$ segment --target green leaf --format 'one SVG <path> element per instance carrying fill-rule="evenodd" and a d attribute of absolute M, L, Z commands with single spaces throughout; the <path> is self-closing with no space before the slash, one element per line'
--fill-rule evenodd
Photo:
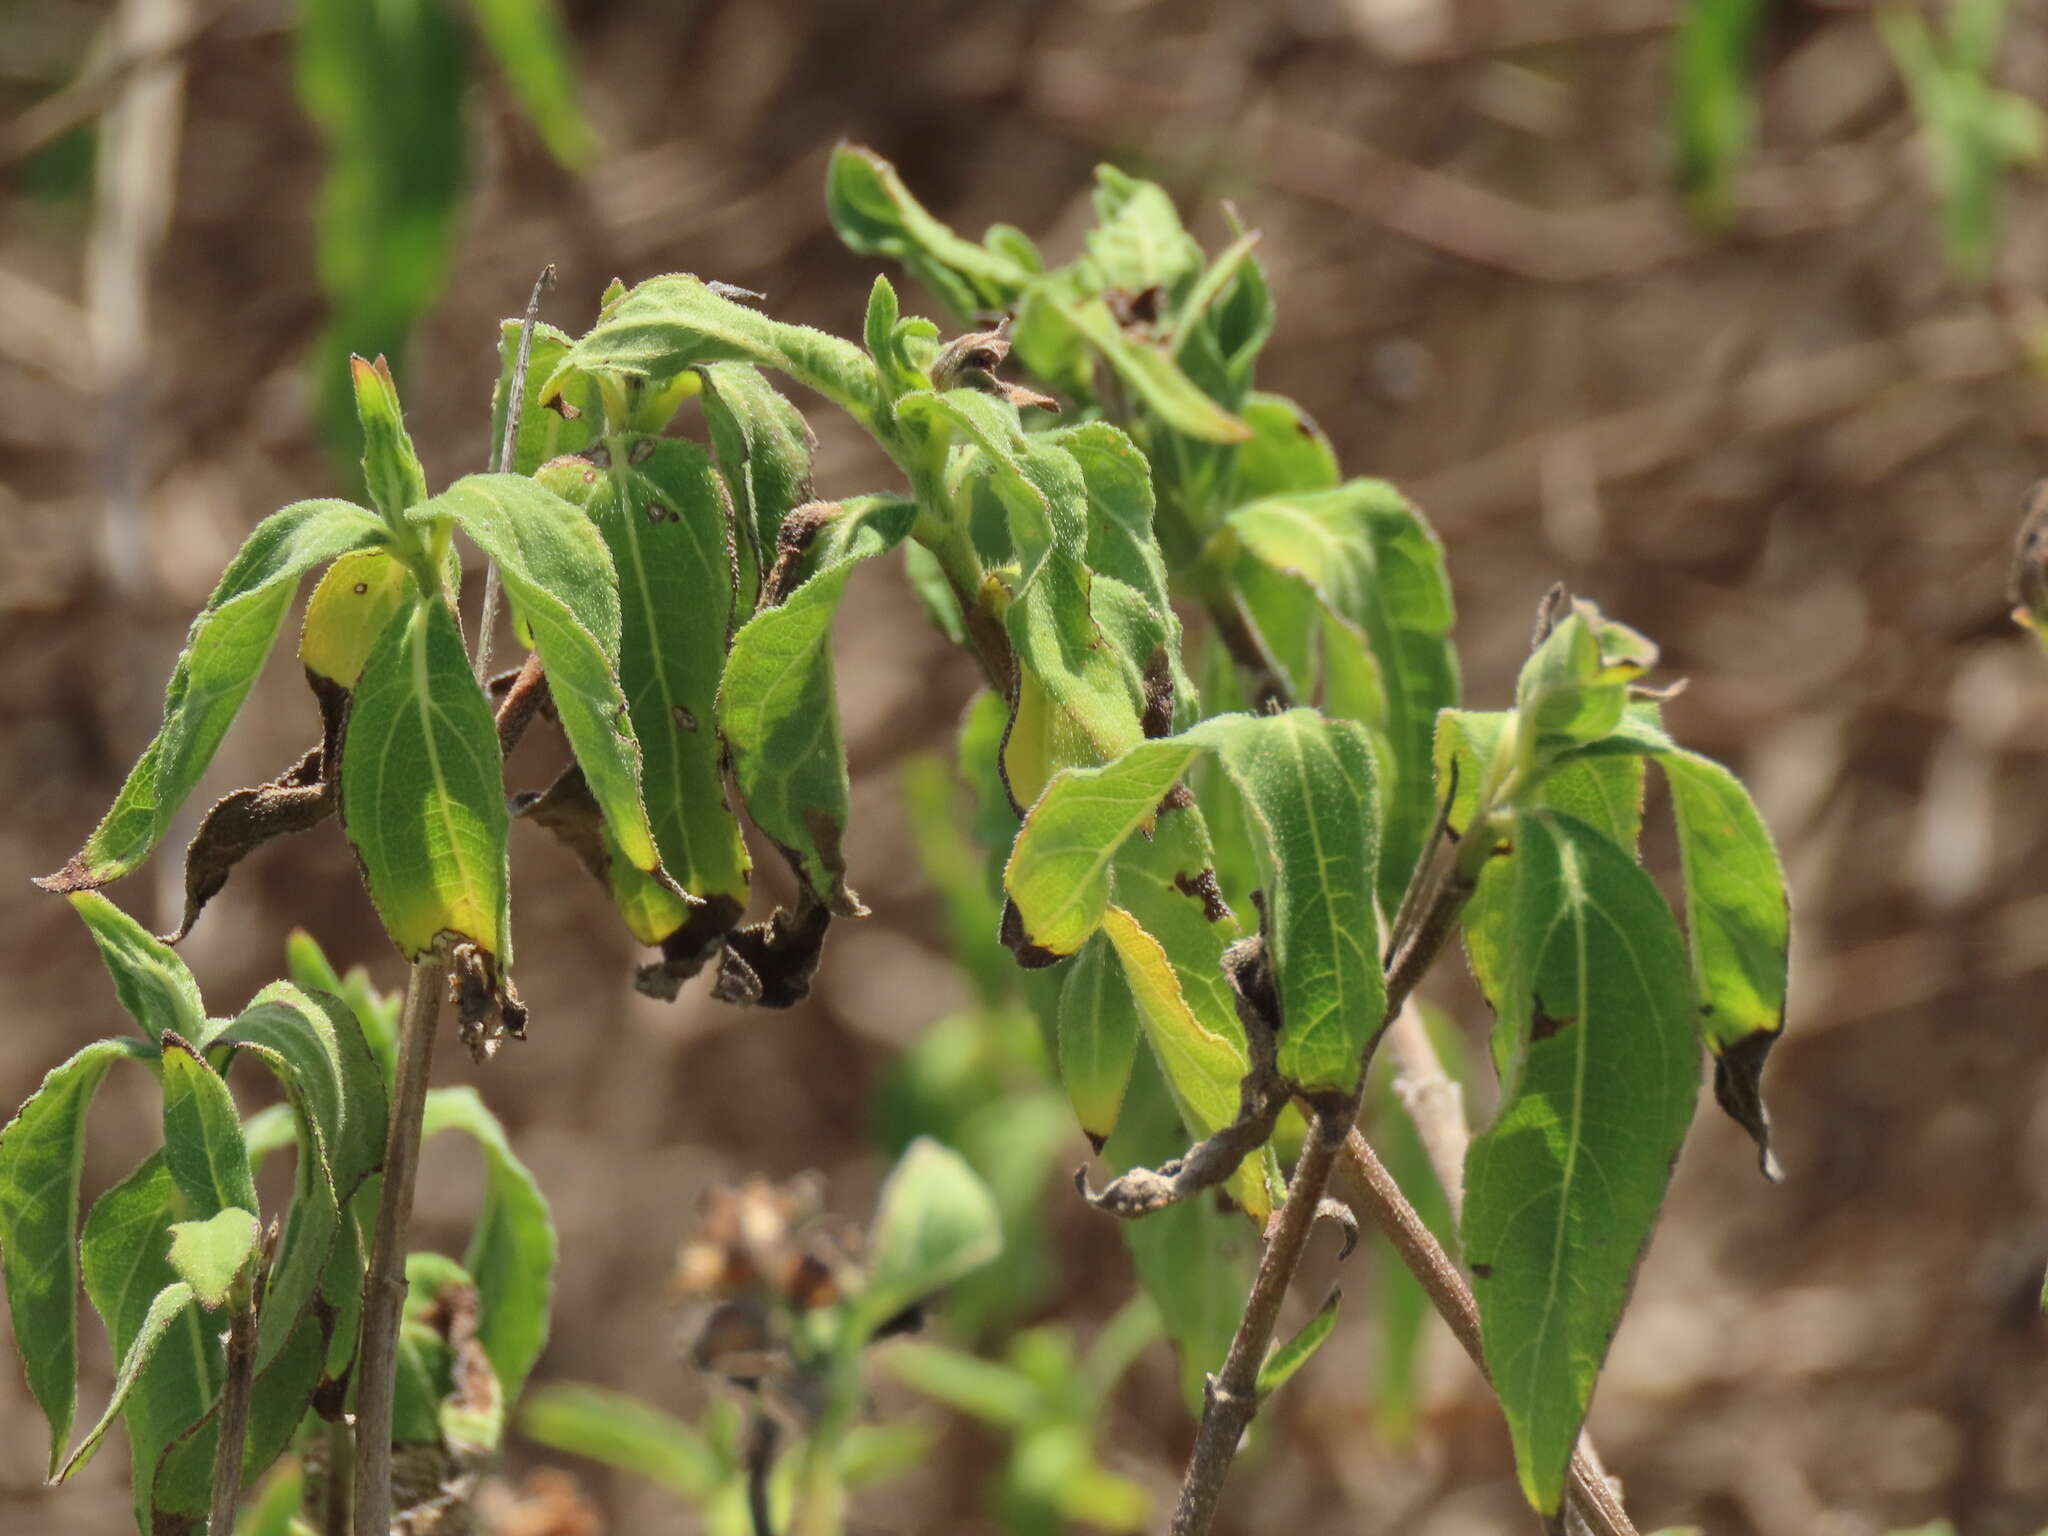
<path fill-rule="evenodd" d="M 697 364 L 739 360 L 781 372 L 840 406 L 865 425 L 872 425 L 881 390 L 874 363 L 858 346 L 814 329 L 781 322 L 716 293 L 694 275 L 678 274 L 643 281 L 604 308 L 595 327 L 578 340 L 542 389 L 543 404 L 554 400 L 575 370 L 657 388 Z"/>
<path fill-rule="evenodd" d="M 60 871 L 37 882 L 60 893 L 95 888 L 131 872 L 150 855 L 208 764 L 269 653 L 303 573 L 351 550 L 384 543 L 389 535 L 373 514 L 343 501 L 307 501 L 282 509 L 257 526 L 232 561 L 194 622 L 167 686 L 162 727 L 130 772 L 111 809 L 83 847 Z"/>
<path fill-rule="evenodd" d="M 1067 973 L 1060 994 L 1056 1041 L 1060 1077 L 1082 1129 L 1098 1149 L 1114 1129 L 1136 1055 L 1140 1029 L 1140 1013 L 1112 943 L 1099 931 L 1087 939 Z"/>
<path fill-rule="evenodd" d="M 1278 1390 L 1300 1370 L 1329 1337 L 1334 1328 L 1341 1299 L 1341 1290 L 1333 1289 L 1318 1310 L 1293 1337 L 1272 1347 L 1260 1368 L 1257 1377 L 1257 1394 L 1262 1402 Z"/>
<path fill-rule="evenodd" d="M 1239 410 L 1252 435 L 1238 450 L 1236 500 L 1249 501 L 1270 496 L 1334 490 L 1342 479 L 1334 449 L 1326 435 L 1297 403 L 1276 394 L 1254 393 Z"/>
<path fill-rule="evenodd" d="M 316 219 L 318 279 L 331 308 L 328 327 L 314 355 L 325 434 L 338 456 L 353 457 L 356 436 L 343 369 L 350 352 L 402 358 L 413 323 L 442 290 L 457 235 L 457 216 L 465 179 L 465 111 L 471 47 L 454 7 L 441 4 L 363 5 L 357 0 L 308 0 L 295 11 L 296 83 L 300 102 L 318 132 L 327 156 Z"/>
<path fill-rule="evenodd" d="M 94 1042 L 53 1070 L 0 1134 L 0 1276 L 4 1276 L 15 1341 L 21 1353 L 30 1389 L 52 1430 L 49 1473 L 55 1475 L 74 1418 L 76 1402 L 79 1194 L 87 1111 L 108 1068 L 120 1058 L 154 1062 L 158 1049 L 145 1041 L 117 1038 Z"/>
<path fill-rule="evenodd" d="M 739 594 L 742 611 L 750 613 L 758 600 L 760 587 L 775 559 L 778 534 L 788 513 L 813 498 L 812 465 L 817 439 L 800 412 L 751 365 L 729 361 L 701 366 L 696 370 L 703 383 L 702 406 L 714 454 L 730 494 L 741 572 Z"/>
<path fill-rule="evenodd" d="M 548 409 L 541 404 L 542 389 L 574 344 L 571 336 L 556 327 L 537 320 L 533 326 L 518 429 L 508 472 L 529 476 L 558 456 L 582 453 L 596 441 L 603 425 L 602 403 L 593 381 L 570 377 L 565 381 L 560 403 L 568 409 Z M 494 447 L 503 441 L 508 401 L 524 323 L 523 318 L 501 321 L 499 344 L 500 372 L 493 392 L 490 442 Z"/>
<path fill-rule="evenodd" d="M 393 376 L 387 360 L 380 354 L 374 363 L 360 356 L 351 356 L 350 367 L 357 414 L 364 438 L 363 476 L 373 504 L 395 528 L 407 510 L 427 498 L 425 475 L 404 422 Z"/>
<path fill-rule="evenodd" d="M 261 1240 L 261 1223 L 253 1211 L 231 1206 L 206 1219 L 172 1224 L 169 1262 L 202 1306 L 212 1310 L 224 1306 L 255 1260 Z"/>
<path fill-rule="evenodd" d="M 1384 481 L 1358 480 L 1328 491 L 1270 497 L 1236 508 L 1226 520 L 1246 549 L 1273 569 L 1300 576 L 1331 615 L 1364 634 L 1379 673 L 1386 717 L 1364 722 L 1385 729 L 1393 760 L 1385 763 L 1387 815 L 1381 901 L 1390 912 L 1398 905 L 1435 814 L 1430 754 L 1437 713 L 1457 703 L 1459 670 L 1448 636 L 1454 617 L 1441 546 L 1418 512 Z"/>
<path fill-rule="evenodd" d="M 1655 757 L 1669 785 L 1680 850 L 1688 945 L 1701 1034 L 1716 1058 L 1716 1097 L 1722 1108 L 1757 1141 L 1763 1173 L 1774 1180 L 1782 1176 L 1770 1148 L 1769 1118 L 1762 1101 L 1760 1081 L 1766 1058 L 1783 1029 L 1789 968 L 1789 908 L 1784 873 L 1767 826 L 1745 787 L 1722 764 L 1677 746 L 1663 731 L 1655 704 L 1638 703 L 1615 734 L 1564 762 L 1545 789 L 1572 773 L 1634 771 L 1641 780 L 1636 752 Z"/>
<path fill-rule="evenodd" d="M 225 1082 L 189 1042 L 168 1033 L 163 1040 L 162 1062 L 164 1157 L 187 1207 L 201 1219 L 227 1208 L 259 1209 L 239 1113 Z"/>
<path fill-rule="evenodd" d="M 943 301 L 961 322 L 972 322 L 983 312 L 1010 309 L 1022 287 L 1035 275 L 1035 268 L 1018 260 L 1013 243 L 992 237 L 989 245 L 978 245 L 959 236 L 929 212 L 907 191 L 892 164 L 869 150 L 843 142 L 835 148 L 827 176 L 827 214 L 844 244 L 859 254 L 884 256 L 901 262 Z"/>
<path fill-rule="evenodd" d="M 1100 299 L 1069 300 L 1046 289 L 1035 291 L 1032 302 L 1047 305 L 1094 349 L 1166 428 L 1198 441 L 1229 444 L 1246 442 L 1252 434 L 1246 424 L 1201 391 L 1183 372 L 1169 350 L 1134 336 L 1119 325 L 1106 302 Z"/>
<path fill-rule="evenodd" d="M 851 802 L 829 642 L 831 622 L 847 580 L 859 563 L 893 547 L 909 533 L 916 514 L 915 505 L 885 497 L 863 497 L 840 504 L 811 539 L 802 582 L 779 605 L 762 609 L 735 635 L 720 692 L 717 718 L 731 753 L 733 775 L 753 821 L 784 852 L 801 880 L 829 911 L 845 917 L 865 912 L 847 885 L 842 841 Z"/>
<path fill-rule="evenodd" d="M 481 39 L 496 59 L 518 101 L 557 163 L 574 170 L 586 164 L 595 144 L 595 136 L 577 103 L 572 50 L 553 0 L 472 0 L 471 7 Z"/>
<path fill-rule="evenodd" d="M 293 1526 L 304 1496 L 305 1471 L 296 1459 L 280 1467 L 271 1475 L 258 1495 L 240 1514 L 235 1523 L 234 1536 L 294 1536 Z"/>
<path fill-rule="evenodd" d="M 862 1337 L 886 1320 L 999 1256 L 1003 1245 L 1001 1221 L 992 1195 L 960 1155 L 927 1138 L 919 1138 L 905 1151 L 881 1189 L 869 1245 L 870 1273 L 855 1305 L 854 1336 Z"/>
<path fill-rule="evenodd" d="M 1281 1009 L 1280 1070 L 1307 1091 L 1348 1090 L 1357 1080 L 1364 1045 L 1378 1034 L 1384 1005 L 1373 884 L 1377 853 L 1377 788 L 1370 748 L 1359 727 L 1298 710 L 1276 717 L 1218 716 L 1177 737 L 1142 744 L 1102 770 L 1070 770 L 1055 781 L 1025 820 L 1005 878 L 1028 942 L 1055 955 L 1071 953 L 1101 920 L 1110 899 L 1109 864 L 1117 848 L 1151 818 L 1160 798 L 1201 750 L 1215 752 L 1250 809 L 1268 903 L 1269 935 Z"/>
<path fill-rule="evenodd" d="M 1111 165 L 1098 165 L 1093 200 L 1099 224 L 1085 235 L 1088 260 L 1100 285 L 1136 296 L 1153 287 L 1176 299 L 1200 270 L 1203 254 L 1183 226 L 1170 196 L 1157 184 L 1128 174 Z"/>
<path fill-rule="evenodd" d="M 1537 647 L 1519 674 L 1516 695 L 1516 757 L 1525 784 L 1532 783 L 1564 754 L 1609 735 L 1621 724 L 1628 701 L 1627 685 L 1655 665 L 1658 647 L 1637 632 L 1603 617 L 1593 604 L 1577 599 Z"/>
<path fill-rule="evenodd" d="M 1536 810 L 1517 818 L 1512 857 L 1492 863 L 1483 878 L 1511 887 L 1510 951 L 1499 1026 L 1512 1039 L 1528 1041 L 1493 1126 L 1473 1143 L 1465 1171 L 1464 1247 L 1474 1278 L 1487 1361 L 1510 1427 L 1523 1491 L 1537 1510 L 1556 1513 L 1573 1445 L 1693 1111 L 1699 1063 L 1683 947 L 1669 908 L 1645 871 L 1597 831 L 1559 813 Z"/>
<path fill-rule="evenodd" d="M 1009 1367 L 975 1357 L 958 1350 L 914 1340 L 895 1343 L 881 1357 L 886 1370 L 913 1390 L 997 1428 L 1020 1430 L 1049 1415 L 1052 1408 L 1033 1381 Z"/>
<path fill-rule="evenodd" d="M 97 892 L 83 891 L 71 894 L 69 900 L 86 925 L 114 984 L 117 997 L 152 1045 L 167 1029 L 197 1040 L 203 1038 L 209 1025 L 196 981 L 177 954 L 145 930 L 135 920 Z"/>
<path fill-rule="evenodd" d="M 384 1159 L 387 1116 L 384 1077 L 352 1010 L 331 993 L 307 993 L 282 981 L 264 989 L 217 1040 L 261 1058 L 287 1092 L 299 1153 L 294 1195 L 275 1263 L 269 1276 L 257 1354 L 258 1370 L 266 1370 L 295 1333 L 324 1283 L 338 1240 L 346 1206 Z"/>
<path fill-rule="evenodd" d="M 115 1418 L 121 1413 L 156 1350 L 177 1323 L 185 1321 L 196 1297 L 192 1286 L 180 1280 L 165 1286 L 151 1301 L 121 1359 L 108 1409 L 67 1459 L 52 1481 L 66 1481 L 88 1462 Z"/>
<path fill-rule="evenodd" d="M 724 795 L 723 744 L 716 723 L 717 690 L 734 619 L 734 557 L 725 491 L 704 450 L 681 439 L 610 438 L 610 467 L 602 472 L 586 460 L 559 460 L 539 481 L 585 511 L 602 536 L 618 576 L 622 624 L 617 670 L 642 755 L 641 786 L 661 865 L 684 891 L 722 907 L 719 922 L 729 928 L 748 900 L 749 863 L 742 835 Z M 674 929 L 635 933 L 643 942 L 657 943 Z M 675 925 L 688 913 L 676 902 Z"/>
<path fill-rule="evenodd" d="M 180 1196 L 161 1152 L 152 1155 L 96 1202 L 86 1222 L 80 1248 L 85 1289 L 105 1325 L 116 1360 L 126 1360 L 150 1324 L 153 1305 L 168 1288 L 181 1285 L 167 1260 L 170 1224 L 179 1218 Z M 140 1536 L 155 1536 L 154 1470 L 163 1450 L 198 1423 L 218 1396 L 222 1379 L 222 1353 L 217 1331 L 204 1325 L 196 1308 L 187 1307 L 171 1323 L 165 1344 L 130 1383 L 122 1408 L 130 1447 L 134 1504 Z"/>
<path fill-rule="evenodd" d="M 443 931 L 463 935 L 503 963 L 509 963 L 507 840 L 508 818 L 502 782 L 502 764 L 492 712 L 474 678 L 457 624 L 442 600 L 414 601 L 387 627 L 364 666 L 352 711 L 341 770 L 341 811 L 387 932 L 409 960 L 426 953 Z"/>
<path fill-rule="evenodd" d="M 426 1101 L 423 1136 L 428 1139 L 445 1131 L 458 1131 L 471 1137 L 485 1154 L 486 1192 L 463 1266 L 474 1278 L 483 1308 L 479 1337 L 499 1377 L 505 1402 L 514 1402 L 547 1340 L 557 1241 L 546 1201 L 531 1173 L 512 1151 L 501 1124 L 472 1089 L 464 1087 L 430 1091 Z"/>
<path fill-rule="evenodd" d="M 546 666 L 550 697 L 576 759 L 618 845 L 635 868 L 653 873 L 660 863 L 641 796 L 641 754 L 617 675 L 621 624 L 619 580 L 604 539 L 576 507 L 531 480 L 515 475 L 467 476 L 410 515 L 417 523 L 450 516 L 499 568 L 506 592 Z"/>
<path fill-rule="evenodd" d="M 353 967 L 346 979 L 338 975 L 315 939 L 303 929 L 295 929 L 287 938 L 288 975 L 304 992 L 329 994 L 345 1001 L 373 1055 L 381 1065 L 383 1079 L 388 1085 L 394 1077 L 395 1039 L 399 997 L 378 994 L 369 984 L 367 973 L 361 966 Z"/>
<path fill-rule="evenodd" d="M 362 550 L 340 556 L 325 572 L 308 601 L 300 639 L 300 660 L 311 673 L 353 691 L 370 651 L 412 590 L 412 574 L 401 561 L 386 550 Z"/>
<path fill-rule="evenodd" d="M 528 1393 L 519 1408 L 519 1427 L 527 1437 L 556 1451 L 587 1458 L 658 1484 L 691 1502 L 707 1500 L 726 1474 L 716 1451 L 696 1427 L 633 1397 L 596 1386 L 568 1383 L 547 1383 Z"/>
<path fill-rule="evenodd" d="M 1732 217 L 1734 172 L 1753 141 L 1756 113 L 1752 75 L 1755 40 L 1766 10 L 1763 0 L 1704 0 L 1689 7 L 1674 42 L 1673 72 L 1678 184 L 1703 221 L 1718 228 Z"/>

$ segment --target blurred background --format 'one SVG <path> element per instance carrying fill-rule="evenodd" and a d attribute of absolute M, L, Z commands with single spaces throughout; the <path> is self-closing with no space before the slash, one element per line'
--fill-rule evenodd
<path fill-rule="evenodd" d="M 2021 1536 L 2048 1524 L 2048 1042 L 2039 1013 L 2048 974 L 2048 659 L 2006 619 L 2005 568 L 2019 503 L 2048 438 L 2048 191 L 2036 169 L 2048 80 L 2048 2 L 1966 3 L 1886 16 L 1853 0 L 1664 0 L 1050 0 L 866 5 L 814 0 L 562 0 L 559 44 L 508 0 L 4 0 L 0 30 L 0 1106 L 11 1110 L 70 1049 L 121 1024 L 81 925 L 27 882 L 74 850 L 150 733 L 185 622 L 248 527 L 281 503 L 353 490 L 354 429 L 334 418 L 344 351 L 390 352 L 432 484 L 484 467 L 497 329 L 548 261 L 561 275 L 542 316 L 579 333 L 607 280 L 681 268 L 764 292 L 774 314 L 854 334 L 874 268 L 838 245 L 823 217 L 825 155 L 844 136 L 880 150 L 931 208 L 970 235 L 1001 219 L 1068 257 L 1101 159 L 1163 181 L 1213 248 L 1229 201 L 1256 228 L 1281 314 L 1261 381 L 1314 411 L 1351 472 L 1390 476 L 1424 508 L 1447 544 L 1471 705 L 1504 706 L 1540 593 L 1557 578 L 1663 644 L 1674 733 L 1745 775 L 1785 850 L 1796 911 L 1791 1020 L 1767 1076 L 1787 1182 L 1767 1187 L 1739 1130 L 1701 1114 L 1590 1420 L 1643 1530 L 1693 1523 L 1729 1536 L 1860 1536 L 1947 1516 L 1962 1533 Z M 701 1190 L 719 1180 L 820 1170 L 832 1210 L 868 1211 L 918 1046 L 973 996 L 947 952 L 941 904 L 912 847 L 904 767 L 949 746 L 975 668 L 933 631 L 893 566 L 854 581 L 836 635 L 855 798 L 849 865 L 872 917 L 835 927 L 812 1001 L 785 1015 L 720 1007 L 697 981 L 671 1006 L 632 992 L 633 945 L 566 853 L 530 826 L 514 830 L 515 928 L 533 1038 L 481 1069 L 445 1050 L 436 1070 L 482 1089 L 553 1202 L 564 1254 L 546 1378 L 606 1383 L 693 1418 L 707 1394 L 682 1358 L 668 1277 Z M 1356 1258 L 1339 1335 L 1281 1400 L 1223 1506 L 1225 1529 L 1445 1535 L 1528 1530 L 1490 1396 L 1437 1324 L 1423 1332 L 1413 1416 L 1386 1410 L 1372 1256 Z M 217 1012 L 277 974 L 295 923 L 390 987 L 402 979 L 339 840 L 326 831 L 252 857 L 183 946 Z M 1052 1246 L 1004 1326 L 1052 1321 L 1090 1339 L 1135 1287 L 1123 1246 L 1064 1189 L 1087 1144 L 1019 1107 Z M 1021 1530 L 994 1508 L 1009 1442 L 877 1375 L 876 1414 L 924 1419 L 939 1449 L 856 1502 L 860 1532 Z M 62 1492 L 40 1487 L 42 1426 L 13 1366 L 0 1370 L 0 1529 L 63 1534 L 126 1529 L 125 1457 L 106 1455 Z M 1099 1420 L 1098 1455 L 1165 1505 L 1192 1435 L 1165 1346 L 1152 1346 Z M 273 775 L 314 737 L 313 707 L 280 657 L 213 769 L 215 793 Z M 615 1533 L 699 1530 L 674 1494 L 515 1441 L 508 1477 L 556 1461 Z M 122 1173 L 154 1135 L 148 1090 L 115 1077 L 96 1114 L 87 1195 Z M 478 1167 L 437 1146 L 420 1191 L 419 1238 L 459 1251 Z M 819 411 L 821 495 L 885 488 L 889 471 L 847 422 Z M 175 926 L 177 860 L 165 857 L 111 894 L 156 928 Z M 1485 1011 L 1452 964 L 1431 985 L 1456 1026 L 1477 1039 Z M 756 906 L 782 893 L 763 861 Z"/>

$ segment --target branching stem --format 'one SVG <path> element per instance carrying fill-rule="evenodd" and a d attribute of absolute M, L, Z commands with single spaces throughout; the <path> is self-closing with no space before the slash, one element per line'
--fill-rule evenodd
<path fill-rule="evenodd" d="M 395 1080 L 380 1195 L 365 1287 L 357 1370 L 353 1536 L 391 1536 L 392 1436 L 398 1337 L 406 1286 L 405 1247 L 413 1202 L 434 1039 L 447 987 L 448 961 L 437 952 L 418 959 L 411 970 L 400 1019 Z"/>

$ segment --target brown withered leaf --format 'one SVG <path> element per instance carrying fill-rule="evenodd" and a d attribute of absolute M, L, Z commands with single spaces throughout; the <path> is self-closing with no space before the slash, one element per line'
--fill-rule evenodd
<path fill-rule="evenodd" d="M 201 910 L 224 887 L 233 868 L 251 852 L 274 839 L 312 829 L 334 813 L 337 803 L 333 783 L 324 775 L 325 750 L 316 746 L 284 773 L 269 782 L 231 792 L 211 806 L 187 848 L 185 868 L 185 901 L 178 929 L 160 937 L 167 944 L 179 943 L 191 930 Z"/>
<path fill-rule="evenodd" d="M 934 358 L 927 371 L 936 391 L 965 388 L 996 396 L 1020 408 L 1031 405 L 1056 413 L 1060 408 L 1056 400 L 1027 388 L 998 378 L 996 371 L 1007 357 L 1011 347 L 1006 320 L 997 329 L 965 334 L 946 344 Z"/>
<path fill-rule="evenodd" d="M 713 895 L 691 910 L 681 926 L 661 941 L 661 960 L 637 968 L 633 985 L 643 994 L 664 1001 L 674 1001 L 683 983 L 693 978 L 718 955 L 727 936 L 737 924 L 744 910 L 742 904 L 729 896 Z"/>
<path fill-rule="evenodd" d="M 796 910 L 778 909 L 767 921 L 739 928 L 726 935 L 712 994 L 716 999 L 735 1005 L 785 1009 L 806 999 L 820 959 L 832 914 L 806 890 L 800 892 Z"/>
<path fill-rule="evenodd" d="M 507 1037 L 524 1041 L 528 1013 L 509 976 L 502 974 L 493 955 L 467 940 L 455 943 L 450 950 L 449 993 L 457 1008 L 459 1037 L 478 1063 L 489 1059 Z"/>

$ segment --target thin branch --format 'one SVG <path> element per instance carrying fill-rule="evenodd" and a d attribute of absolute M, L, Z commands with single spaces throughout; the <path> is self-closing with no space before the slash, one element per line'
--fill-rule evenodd
<path fill-rule="evenodd" d="M 515 446 L 521 422 L 533 334 L 541 298 L 555 283 L 556 269 L 551 263 L 543 268 L 534 283 L 523 319 L 513 372 L 509 385 L 503 434 L 494 448 L 489 471 L 503 474 L 515 461 Z M 487 565 L 474 667 L 479 684 L 488 679 L 501 591 L 501 577 L 495 561 Z"/>
<path fill-rule="evenodd" d="M 258 1344 L 257 1314 L 254 1304 L 231 1305 L 225 1360 L 225 1378 L 217 1418 L 217 1444 L 213 1470 L 209 1532 L 232 1533 L 241 1484 L 243 1463 Z"/>
<path fill-rule="evenodd" d="M 417 1173 L 424 1111 L 435 1035 L 448 980 L 450 962 L 438 951 L 413 962 L 399 1026 L 396 1075 L 382 1175 L 382 1185 L 364 1293 L 358 1365 L 353 1536 L 391 1536 L 392 1432 L 399 1325 L 406 1292 L 405 1251 Z"/>
<path fill-rule="evenodd" d="M 754 1536 L 775 1536 L 770 1495 L 770 1477 L 780 1438 L 780 1427 L 769 1413 L 758 1407 L 754 1411 L 745 1453 L 745 1466 L 747 1477 L 747 1499 Z"/>
<path fill-rule="evenodd" d="M 1311 1129 L 1282 1208 L 1271 1225 L 1254 1284 L 1221 1372 L 1209 1380 L 1202 1419 L 1171 1527 L 1173 1536 L 1201 1536 L 1207 1532 L 1236 1448 L 1257 1410 L 1256 1376 L 1269 1348 L 1282 1301 L 1297 1269 L 1341 1147 L 1358 1111 L 1365 1071 L 1380 1036 L 1398 1016 L 1414 988 L 1443 949 L 1492 849 L 1484 836 L 1468 835 L 1445 871 L 1418 868 L 1414 879 L 1430 881 L 1429 895 L 1411 932 L 1387 965 L 1386 1006 L 1380 1026 L 1364 1047 L 1358 1089 L 1314 1106 Z"/>
<path fill-rule="evenodd" d="M 1360 1213 L 1387 1237 L 1482 1375 L 1492 1382 L 1484 1358 L 1480 1318 L 1471 1292 L 1456 1264 L 1427 1227 L 1359 1131 L 1350 1129 L 1342 1147 L 1343 1163 L 1357 1188 Z M 1568 1476 L 1569 1506 L 1595 1536 L 1636 1536 L 1636 1530 L 1610 1483 L 1601 1475 L 1583 1436 L 1581 1448 L 1574 1452 Z"/>

